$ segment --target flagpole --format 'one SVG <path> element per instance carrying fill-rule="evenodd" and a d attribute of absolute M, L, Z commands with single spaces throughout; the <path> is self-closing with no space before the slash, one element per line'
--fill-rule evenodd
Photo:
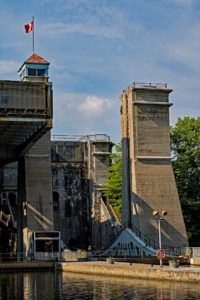
<path fill-rule="evenodd" d="M 34 54 L 34 26 L 35 28 L 34 19 L 34 15 L 32 18 L 32 24 L 33 28 L 32 33 L 32 40 L 33 52 Z"/>

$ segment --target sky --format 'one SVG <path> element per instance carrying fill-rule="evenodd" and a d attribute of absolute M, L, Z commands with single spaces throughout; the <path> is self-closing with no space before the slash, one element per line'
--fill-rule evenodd
<path fill-rule="evenodd" d="M 54 114 L 52 135 L 74 135 L 107 134 L 115 144 L 121 140 L 120 119 L 120 93 L 129 85 L 134 82 L 166 83 L 173 91 L 170 95 L 170 102 L 174 103 L 170 110 L 170 123 L 172 127 L 176 122 L 177 118 L 186 116 L 195 117 L 199 116 L 200 104 L 200 0 L 39 0 L 20 1 L 12 0 L 0 0 L 0 80 L 19 80 L 17 70 L 21 65 L 32 53 L 32 34 L 24 32 L 24 25 L 31 22 L 33 15 L 35 20 L 35 52 L 50 62 L 49 81 L 53 82 L 54 100 Z"/>

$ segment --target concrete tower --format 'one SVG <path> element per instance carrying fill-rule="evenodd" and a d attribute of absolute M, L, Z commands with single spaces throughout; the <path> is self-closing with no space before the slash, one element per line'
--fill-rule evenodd
<path fill-rule="evenodd" d="M 29 147 L 23 151 L 24 154 L 18 159 L 18 197 L 19 201 L 18 220 L 18 249 L 21 249 L 21 252 L 27 252 L 29 248 L 29 240 L 33 231 L 44 231 L 53 230 L 53 211 L 52 188 L 51 165 L 51 154 L 50 131 L 52 127 L 52 84 L 48 80 L 48 73 L 49 63 L 37 54 L 33 53 L 22 65 L 18 71 L 21 81 L 27 84 L 26 97 L 27 101 L 30 101 L 30 107 L 34 99 L 35 111 L 32 108 L 33 118 L 38 114 L 38 123 L 42 115 L 47 117 L 46 122 L 41 124 L 37 131 L 36 135 L 33 134 L 31 138 L 31 145 L 29 142 Z"/>
<path fill-rule="evenodd" d="M 169 101 L 169 94 L 173 91 L 167 88 L 167 85 L 157 84 L 134 84 L 125 89 L 121 96 L 121 124 L 122 136 L 123 158 L 123 191 L 122 218 L 124 227 L 128 227 L 141 236 L 152 240 L 158 243 L 158 224 L 155 217 L 152 216 L 153 209 L 160 212 L 167 211 L 167 216 L 164 217 L 161 224 L 163 245 L 170 247 L 180 247 L 187 246 L 188 242 L 183 218 L 171 162 L 170 153 L 169 107 L 172 105 Z"/>

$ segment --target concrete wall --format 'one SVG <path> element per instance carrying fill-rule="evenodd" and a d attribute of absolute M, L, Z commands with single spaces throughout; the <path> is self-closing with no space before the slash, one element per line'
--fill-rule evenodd
<path fill-rule="evenodd" d="M 90 216 L 89 212 L 90 208 L 89 204 L 90 200 L 90 196 L 88 192 L 88 184 L 85 179 L 83 166 L 74 163 L 73 165 L 65 163 L 52 163 L 52 178 L 53 192 L 54 214 L 54 226 L 55 230 L 61 231 L 61 238 L 70 249 L 78 249 L 76 248 L 84 249 L 88 247 L 90 243 L 89 241 L 90 233 Z"/>
<path fill-rule="evenodd" d="M 104 262 L 74 262 L 70 263 L 60 263 L 57 265 L 59 269 L 65 272 L 81 274 L 105 276 L 111 277 L 117 279 L 115 278 L 134 279 L 132 280 L 138 279 L 166 281 L 175 281 L 184 282 L 197 283 L 196 284 L 200 282 L 200 273 L 199 268 L 195 270 L 187 267 L 178 268 L 174 268 L 164 267 L 163 268 L 157 267 L 151 267 L 146 265 L 134 264 L 131 265 L 127 263 L 115 263 L 110 265 Z"/>
<path fill-rule="evenodd" d="M 81 248 L 86 249 L 90 246 L 94 249 L 100 249 L 108 244 L 108 232 L 111 227 L 110 223 L 105 221 L 105 217 L 102 220 L 101 201 L 103 186 L 106 182 L 108 177 L 108 168 L 110 161 L 110 156 L 112 144 L 108 136 L 104 135 L 94 135 L 90 136 L 84 136 L 76 140 L 65 139 L 61 141 L 55 139 L 52 143 L 52 180 L 54 199 L 58 201 L 58 206 L 54 205 L 54 219 L 55 229 L 61 231 L 61 236 L 65 244 L 71 249 Z"/>

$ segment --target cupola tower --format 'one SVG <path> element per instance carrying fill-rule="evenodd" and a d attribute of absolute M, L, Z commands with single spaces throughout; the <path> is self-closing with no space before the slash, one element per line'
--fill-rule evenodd
<path fill-rule="evenodd" d="M 21 81 L 49 82 L 48 81 L 48 75 L 49 67 L 50 63 L 40 56 L 35 53 L 34 52 L 31 56 L 26 59 L 19 69 L 18 72 Z"/>

